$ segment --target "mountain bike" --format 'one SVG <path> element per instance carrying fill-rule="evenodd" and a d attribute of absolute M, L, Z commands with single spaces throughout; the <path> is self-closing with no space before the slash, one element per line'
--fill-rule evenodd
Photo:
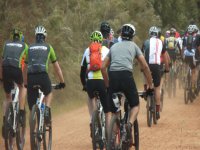
<path fill-rule="evenodd" d="M 5 139 L 5 146 L 6 150 L 13 150 L 15 146 L 15 139 L 16 141 L 16 145 L 18 150 L 22 150 L 24 146 L 25 142 L 26 123 L 26 115 L 24 115 L 24 124 L 20 123 L 19 118 L 20 120 L 19 109 L 19 89 L 15 83 L 14 84 L 13 88 L 11 91 L 12 98 L 12 102 L 10 102 L 6 111 L 5 116 L 5 129 L 4 127 L 5 136 L 4 141 Z"/>
<path fill-rule="evenodd" d="M 189 66 L 187 64 L 186 69 L 186 73 L 184 77 L 185 84 L 184 85 L 184 100 L 185 104 L 188 104 L 189 100 L 191 102 L 193 102 L 192 91 L 192 85 L 191 74 L 191 70 Z"/>
<path fill-rule="evenodd" d="M 51 150 L 52 142 L 52 125 L 51 123 L 47 125 L 44 119 L 45 119 L 44 113 L 45 111 L 45 103 L 43 102 L 44 96 L 43 92 L 40 89 L 40 87 L 41 86 L 37 85 L 32 88 L 38 89 L 39 95 L 36 101 L 36 103 L 37 104 L 33 105 L 30 116 L 30 134 L 31 146 L 31 150 L 41 150 L 39 149 L 47 150 Z M 60 89 L 59 84 L 53 84 L 52 87 L 54 89 Z"/>
<path fill-rule="evenodd" d="M 168 95 L 170 99 L 173 95 L 174 98 L 176 95 L 176 68 L 175 63 L 172 63 L 172 66 L 170 67 L 168 83 Z"/>
<path fill-rule="evenodd" d="M 111 120 L 109 129 L 108 134 L 108 150 L 129 150 L 131 146 L 134 146 L 135 150 L 139 150 L 139 131 L 137 118 L 134 122 L 132 129 L 132 133 L 129 133 L 133 135 L 134 141 L 128 137 L 128 132 L 126 129 L 126 126 L 128 122 L 129 118 L 130 107 L 129 107 L 127 99 L 125 97 L 125 101 L 123 102 L 122 101 L 122 97 L 124 97 L 124 94 L 122 93 L 114 93 L 118 96 L 119 102 L 122 108 L 124 109 L 120 109 L 118 113 L 113 115 Z M 122 102 L 123 104 L 122 106 Z"/>
<path fill-rule="evenodd" d="M 147 124 L 150 128 L 152 125 L 152 120 L 154 124 L 157 124 L 156 111 L 156 103 L 154 94 L 152 95 L 147 95 L 146 92 L 142 91 L 139 92 L 140 97 L 144 98 L 147 103 L 146 103 L 147 119 Z"/>
<path fill-rule="evenodd" d="M 94 93 L 96 100 L 96 102 L 97 110 L 94 111 L 92 115 L 92 131 L 91 129 L 92 135 L 92 140 L 93 150 L 95 150 L 99 148 L 101 150 L 103 150 L 106 145 L 106 136 L 105 119 L 105 113 L 103 112 L 103 108 L 100 101 L 99 93 L 97 91 Z"/>

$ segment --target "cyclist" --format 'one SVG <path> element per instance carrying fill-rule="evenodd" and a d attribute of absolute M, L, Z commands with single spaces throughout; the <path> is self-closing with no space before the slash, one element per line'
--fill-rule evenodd
<path fill-rule="evenodd" d="M 96 108 L 95 97 L 94 92 L 98 90 L 101 102 L 106 118 L 106 127 L 108 127 L 108 118 L 109 114 L 111 114 L 109 109 L 107 101 L 107 97 L 105 85 L 103 79 L 102 72 L 101 74 L 101 69 L 96 71 L 89 70 L 90 66 L 90 48 L 88 47 L 85 51 L 82 58 L 80 76 L 81 82 L 83 86 L 83 90 L 86 90 L 88 95 L 88 106 L 90 117 L 91 121 L 92 120 L 92 114 L 95 110 Z M 95 31 L 90 35 L 90 39 L 92 42 L 96 42 L 102 44 L 103 40 L 103 36 L 100 31 Z M 102 46 L 101 51 L 101 56 L 102 62 L 108 53 L 109 51 L 109 50 L 106 46 Z M 90 123 L 90 128 L 91 126 L 91 122 Z"/>
<path fill-rule="evenodd" d="M 196 76 L 196 62 L 194 60 L 196 52 L 195 40 L 197 32 L 198 32 L 198 28 L 197 26 L 192 24 L 193 25 L 189 25 L 187 29 L 187 33 L 185 37 L 183 39 L 183 43 L 184 57 L 186 64 L 188 64 L 192 71 L 191 70 L 192 86 L 192 97 L 195 98 L 196 82 L 197 77 Z"/>
<path fill-rule="evenodd" d="M 57 60 L 53 47 L 45 42 L 47 35 L 46 29 L 42 26 L 37 26 L 35 29 L 36 42 L 30 45 L 29 49 L 25 51 L 26 57 L 25 65 L 24 70 L 24 75 L 25 85 L 27 85 L 28 99 L 29 109 L 31 110 L 33 105 L 37 102 L 36 101 L 38 94 L 38 90 L 33 88 L 34 85 L 38 85 L 41 87 L 41 91 L 45 94 L 44 101 L 46 106 L 45 111 L 45 122 L 48 124 L 52 123 L 51 122 L 51 112 L 50 105 L 52 97 L 51 86 L 51 82 L 48 75 L 48 64 L 49 58 L 53 64 L 55 71 L 59 78 L 60 82 L 59 86 L 61 87 L 59 88 L 65 88 L 65 84 L 63 76 L 62 71 Z"/>
<path fill-rule="evenodd" d="M 100 26 L 100 32 L 101 32 L 103 36 L 103 40 L 102 45 L 108 47 L 106 48 L 110 48 L 114 43 L 114 41 L 112 40 L 110 40 L 110 36 L 113 36 L 111 35 L 112 33 L 111 28 L 109 23 L 105 21 L 103 21 Z"/>
<path fill-rule="evenodd" d="M 137 115 L 139 111 L 139 99 L 136 86 L 134 81 L 132 71 L 133 73 L 133 60 L 136 58 L 140 63 L 142 67 L 144 73 L 147 79 L 149 87 L 148 92 L 150 94 L 152 94 L 153 89 L 152 82 L 152 77 L 148 66 L 142 53 L 140 49 L 132 40 L 135 34 L 135 27 L 131 24 L 124 24 L 122 27 L 121 33 L 122 41 L 115 44 L 111 47 L 110 51 L 104 60 L 102 68 L 102 71 L 106 87 L 109 87 L 109 101 L 112 101 L 112 97 L 113 93 L 120 92 L 118 91 L 124 92 L 125 95 L 131 108 L 129 122 L 127 125 L 128 136 L 132 139 L 132 133 L 131 135 L 132 126 L 137 117 Z M 110 67 L 109 70 L 109 81 L 108 78 L 107 68 Z M 113 113 L 116 110 L 112 110 Z"/>
<path fill-rule="evenodd" d="M 146 40 L 143 45 L 142 50 L 144 52 L 145 58 L 150 68 L 153 79 L 155 95 L 156 105 L 156 118 L 159 119 L 160 117 L 160 90 L 161 72 L 160 67 L 161 69 L 161 55 L 162 57 L 162 58 L 166 68 L 165 68 L 168 73 L 169 70 L 168 59 L 165 48 L 164 47 L 162 42 L 158 36 L 159 36 L 159 31 L 157 27 L 156 26 L 152 26 L 149 30 L 149 39 Z"/>
<path fill-rule="evenodd" d="M 24 120 L 25 116 L 25 110 L 24 112 L 25 106 L 25 101 L 26 91 L 24 87 L 24 83 L 23 78 L 21 67 L 22 67 L 20 62 L 21 62 L 22 57 L 27 49 L 28 49 L 28 45 L 25 43 L 21 41 L 21 31 L 18 29 L 13 29 L 11 34 L 12 40 L 10 41 L 6 41 L 3 50 L 3 52 L 1 64 L 1 72 L 0 74 L 3 76 L 1 77 L 0 78 L 3 79 L 3 85 L 6 97 L 6 99 L 3 104 L 3 125 L 2 129 L 3 137 L 4 137 L 5 114 L 7 107 L 8 109 L 8 104 L 12 101 L 11 92 L 12 89 L 14 85 L 14 81 L 16 83 L 19 89 L 19 104 L 20 112 L 19 110 L 20 118 L 20 122 L 23 126 L 25 124 Z"/>

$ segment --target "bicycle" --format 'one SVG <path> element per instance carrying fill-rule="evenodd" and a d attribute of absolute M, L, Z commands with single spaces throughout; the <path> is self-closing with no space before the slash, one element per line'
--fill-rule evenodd
<path fill-rule="evenodd" d="M 13 150 L 15 146 L 15 139 L 16 141 L 16 145 L 18 150 L 22 150 L 24 146 L 25 142 L 26 123 L 26 115 L 24 115 L 24 124 L 20 123 L 19 118 L 20 120 L 19 109 L 19 89 L 15 83 L 14 84 L 12 91 L 11 89 L 12 102 L 10 102 L 6 111 L 5 116 L 5 130 L 4 128 L 5 136 L 4 140 L 5 142 L 5 146 L 6 150 Z"/>
<path fill-rule="evenodd" d="M 40 90 L 40 86 L 38 85 L 36 85 L 32 88 L 38 89 L 39 93 L 36 104 L 32 107 L 30 119 L 30 134 L 31 146 L 31 150 L 38 150 L 42 149 L 47 150 L 51 150 L 52 142 L 52 125 L 51 123 L 47 125 L 44 120 L 45 118 L 44 114 L 45 110 L 45 104 L 43 101 L 44 95 L 42 91 Z M 52 84 L 52 88 L 55 89 L 60 89 L 59 84 Z"/>
<path fill-rule="evenodd" d="M 95 92 L 94 93 L 96 100 L 96 102 L 97 110 L 94 111 L 92 115 L 92 131 L 91 129 L 92 135 L 92 140 L 93 150 L 95 150 L 99 148 L 101 150 L 103 150 L 106 145 L 106 136 L 105 119 L 105 113 L 103 112 L 103 108 L 100 101 L 99 93 L 97 91 Z"/>
<path fill-rule="evenodd" d="M 124 110 L 120 109 L 118 113 L 113 115 L 111 119 L 110 126 L 108 134 L 108 150 L 127 150 L 132 146 L 136 147 L 135 148 L 135 150 L 139 150 L 139 131 L 137 118 L 134 122 L 132 130 L 132 133 L 129 133 L 134 135 L 134 143 L 128 136 L 128 134 L 126 130 L 126 126 L 128 122 L 129 118 L 129 113 L 130 109 L 126 97 L 124 102 L 123 109 Z M 122 93 L 115 93 L 119 100 L 120 107 L 122 107 L 122 97 L 125 95 Z"/>
<path fill-rule="evenodd" d="M 152 125 L 152 120 L 154 124 L 157 124 L 156 111 L 156 103 L 155 99 L 154 94 L 150 96 L 151 95 L 147 95 L 145 91 L 140 91 L 138 92 L 140 97 L 144 98 L 144 99 L 147 103 L 146 102 L 147 117 L 147 124 L 150 128 Z"/>

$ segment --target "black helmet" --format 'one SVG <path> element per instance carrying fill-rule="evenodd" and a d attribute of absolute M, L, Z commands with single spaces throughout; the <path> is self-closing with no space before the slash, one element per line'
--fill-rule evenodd
<path fill-rule="evenodd" d="M 19 29 L 14 28 L 11 33 L 12 39 L 15 40 L 20 40 L 21 32 Z"/>
<path fill-rule="evenodd" d="M 107 38 L 109 35 L 111 28 L 109 23 L 105 21 L 101 23 L 100 30 L 103 35 L 104 38 Z"/>
<path fill-rule="evenodd" d="M 122 26 L 121 33 L 122 39 L 131 40 L 135 34 L 135 27 L 131 24 L 125 24 Z"/>

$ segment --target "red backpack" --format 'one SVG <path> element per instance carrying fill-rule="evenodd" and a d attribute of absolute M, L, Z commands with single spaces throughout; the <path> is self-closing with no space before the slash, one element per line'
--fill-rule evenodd
<path fill-rule="evenodd" d="M 101 55 L 101 51 L 102 45 L 100 43 L 96 42 L 92 42 L 89 47 L 90 53 L 90 64 L 89 71 L 97 71 L 101 69 L 102 64 Z"/>

